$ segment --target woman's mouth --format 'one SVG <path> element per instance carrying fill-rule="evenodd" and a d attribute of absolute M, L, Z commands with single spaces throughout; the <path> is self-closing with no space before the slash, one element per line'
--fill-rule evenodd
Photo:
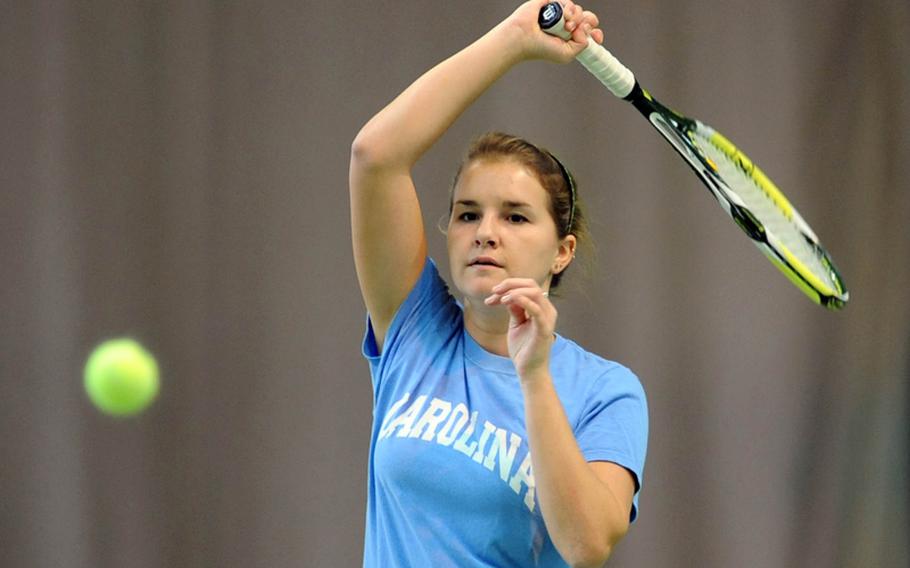
<path fill-rule="evenodd" d="M 501 268 L 502 264 L 492 257 L 486 256 L 479 256 L 471 260 L 468 264 L 469 267 L 494 267 Z"/>

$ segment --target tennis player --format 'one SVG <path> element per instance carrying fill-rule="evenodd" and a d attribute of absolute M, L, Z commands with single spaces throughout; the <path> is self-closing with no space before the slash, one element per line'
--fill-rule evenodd
<path fill-rule="evenodd" d="M 447 237 L 451 292 L 427 253 L 425 229 L 410 170 L 467 107 L 515 64 L 536 59 L 567 63 L 584 48 L 587 35 L 602 43 L 597 16 L 566 0 L 566 26 L 573 36 L 567 41 L 542 33 L 536 19 L 547 0 L 534 0 L 524 4 L 483 37 L 425 73 L 363 127 L 353 142 L 350 175 L 354 256 L 359 282 L 369 315 L 363 348 L 371 370 L 374 395 L 364 561 L 364 567 L 550 567 L 603 565 L 636 517 L 648 436 L 645 395 L 636 376 L 626 368 L 589 352 L 555 332 L 557 311 L 548 295 L 572 262 L 585 225 L 572 176 L 553 155 L 522 139 L 499 133 L 484 134 L 473 143 L 458 171 L 451 195 Z"/>

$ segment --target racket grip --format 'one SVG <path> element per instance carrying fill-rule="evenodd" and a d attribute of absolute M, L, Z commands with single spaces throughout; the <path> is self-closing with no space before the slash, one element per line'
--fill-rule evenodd
<path fill-rule="evenodd" d="M 588 45 L 576 58 L 583 66 L 599 80 L 617 97 L 624 98 L 630 94 L 635 84 L 634 74 L 627 68 L 605 48 L 591 38 L 587 37 Z M 542 30 L 547 33 L 568 40 L 572 34 L 564 29 L 563 7 L 557 2 L 551 2 L 541 9 L 538 22 Z"/>

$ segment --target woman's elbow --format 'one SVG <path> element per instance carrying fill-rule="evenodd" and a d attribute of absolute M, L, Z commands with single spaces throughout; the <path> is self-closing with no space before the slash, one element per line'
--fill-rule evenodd
<path fill-rule="evenodd" d="M 369 169 L 373 168 L 382 162 L 381 155 L 381 146 L 375 141 L 375 136 L 371 136 L 368 130 L 365 128 L 357 134 L 351 146 L 351 166 L 360 168 Z"/>
<path fill-rule="evenodd" d="M 575 568 L 602 568 L 609 558 L 613 548 L 609 546 L 595 547 L 592 546 L 576 552 L 572 558 L 566 559 L 569 565 Z"/>
<path fill-rule="evenodd" d="M 603 540 L 599 539 L 595 542 L 580 543 L 566 560 L 572 568 L 602 568 L 608 560 L 612 553 L 616 544 L 624 537 L 628 530 L 628 524 L 624 528 L 618 529 L 607 538 Z"/>
<path fill-rule="evenodd" d="M 402 138 L 380 127 L 368 123 L 360 131 L 351 144 L 351 168 L 368 173 L 390 173 L 409 172 L 419 156 L 409 144 L 402 142 Z"/>

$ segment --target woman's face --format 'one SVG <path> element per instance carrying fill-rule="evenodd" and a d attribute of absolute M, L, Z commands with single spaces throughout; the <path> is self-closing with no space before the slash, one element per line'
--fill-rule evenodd
<path fill-rule="evenodd" d="M 491 160 L 480 159 L 465 166 L 454 189 L 452 213 L 448 224 L 447 241 L 450 269 L 454 285 L 465 297 L 481 301 L 490 294 L 493 287 L 506 278 L 533 278 L 543 289 L 548 290 L 551 275 L 563 269 L 570 262 L 574 248 L 574 235 L 560 240 L 550 210 L 549 195 L 532 172 L 516 161 L 507 159 Z"/>

